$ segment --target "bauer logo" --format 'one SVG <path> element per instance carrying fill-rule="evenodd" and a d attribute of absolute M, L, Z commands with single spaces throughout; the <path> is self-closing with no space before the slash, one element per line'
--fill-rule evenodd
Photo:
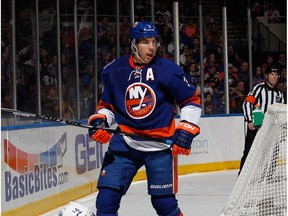
<path fill-rule="evenodd" d="M 68 173 L 58 173 L 58 167 L 61 167 L 63 161 L 62 159 L 67 149 L 67 136 L 65 132 L 57 143 L 53 145 L 50 149 L 40 153 L 30 153 L 18 148 L 7 139 L 4 139 L 4 161 L 8 166 L 12 170 L 8 170 L 4 172 L 5 184 L 5 201 L 15 200 L 36 193 L 49 189 L 53 188 L 57 186 L 68 182 Z"/>
<path fill-rule="evenodd" d="M 125 98 L 125 106 L 126 110 L 130 117 L 134 118 L 135 119 L 142 119 L 150 115 L 154 109 L 156 104 L 156 99 L 154 91 L 147 85 L 143 83 L 133 83 L 127 88 Z"/>

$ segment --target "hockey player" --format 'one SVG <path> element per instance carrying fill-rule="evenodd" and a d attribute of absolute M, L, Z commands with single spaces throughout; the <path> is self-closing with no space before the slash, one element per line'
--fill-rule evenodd
<path fill-rule="evenodd" d="M 104 89 L 95 114 L 88 119 L 88 123 L 98 129 L 89 129 L 89 134 L 92 139 L 100 143 L 110 142 L 108 150 L 105 155 L 97 186 L 99 190 L 96 201 L 97 216 L 116 216 L 122 196 L 126 193 L 135 175 L 140 167 L 144 165 L 146 170 L 148 186 L 148 193 L 151 197 L 151 202 L 158 215 L 165 216 L 182 216 L 175 194 L 177 190 L 177 154 L 189 155 L 192 141 L 195 136 L 199 134 L 200 129 L 197 125 L 201 115 L 200 99 L 194 86 L 188 83 L 180 66 L 165 58 L 154 57 L 159 44 L 159 34 L 154 24 L 150 22 L 137 22 L 132 25 L 130 32 L 132 55 L 120 57 L 109 64 L 104 68 L 101 75 Z M 120 131 L 138 134 L 137 138 L 117 134 L 111 135 L 102 127 L 109 127 L 116 122 Z M 180 123 L 175 129 L 175 102 L 180 106 Z M 172 145 L 162 142 L 163 138 L 173 140 Z"/>

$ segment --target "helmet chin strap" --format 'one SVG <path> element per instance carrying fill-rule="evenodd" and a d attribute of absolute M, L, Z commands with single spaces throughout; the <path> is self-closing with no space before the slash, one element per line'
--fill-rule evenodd
<path fill-rule="evenodd" d="M 133 52 L 136 56 L 142 63 L 146 64 L 146 63 L 140 56 L 138 52 L 138 48 L 136 44 L 136 43 L 133 42 L 131 46 L 131 48 Z"/>

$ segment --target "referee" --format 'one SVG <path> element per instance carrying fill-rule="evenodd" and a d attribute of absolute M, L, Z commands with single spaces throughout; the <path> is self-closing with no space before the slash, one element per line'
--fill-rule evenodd
<path fill-rule="evenodd" d="M 240 168 L 238 175 L 239 176 L 248 154 L 253 142 L 258 130 L 259 129 L 253 126 L 253 121 L 252 112 L 256 104 L 260 105 L 262 113 L 265 114 L 269 106 L 274 103 L 284 103 L 284 97 L 282 92 L 276 87 L 278 80 L 279 75 L 276 68 L 271 67 L 267 68 L 265 76 L 265 82 L 255 85 L 252 89 L 248 94 L 244 102 L 242 108 L 243 106 L 244 119 L 247 123 L 247 133 L 245 139 L 245 144 L 242 159 L 241 157 Z"/>

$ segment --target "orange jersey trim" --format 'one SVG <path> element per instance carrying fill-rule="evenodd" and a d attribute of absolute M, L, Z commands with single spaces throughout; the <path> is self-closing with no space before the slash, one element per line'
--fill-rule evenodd
<path fill-rule="evenodd" d="M 133 133 L 146 136 L 157 138 L 165 138 L 170 137 L 174 134 L 175 128 L 175 123 L 174 119 L 173 119 L 170 125 L 170 126 L 162 128 L 153 129 L 147 130 L 139 130 L 128 126 L 122 125 L 118 125 L 121 131 L 128 133 Z"/>
<path fill-rule="evenodd" d="M 97 107 L 96 111 L 97 113 L 100 109 L 104 108 L 108 109 L 112 112 L 114 112 L 114 107 L 110 104 L 106 103 L 101 100 L 100 100 Z"/>
<path fill-rule="evenodd" d="M 182 104 L 178 104 L 180 108 L 185 104 L 190 103 L 191 103 L 201 106 L 201 100 L 199 96 L 198 95 L 198 90 L 196 90 L 195 94 L 191 97 L 183 102 Z"/>

